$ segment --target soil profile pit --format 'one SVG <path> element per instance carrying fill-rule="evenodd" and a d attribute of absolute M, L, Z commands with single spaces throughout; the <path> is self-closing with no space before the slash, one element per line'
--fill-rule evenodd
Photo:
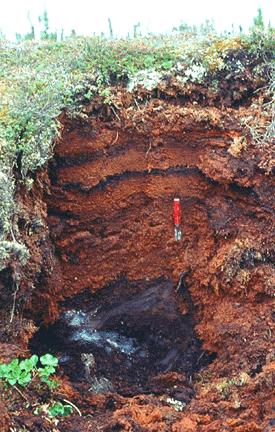
<path fill-rule="evenodd" d="M 33 353 L 52 352 L 58 356 L 64 372 L 75 383 L 87 383 L 93 392 L 113 391 L 125 395 L 148 393 L 173 395 L 187 403 L 192 396 L 192 381 L 194 373 L 210 362 L 213 357 L 205 351 L 195 333 L 194 306 L 183 276 L 190 272 L 190 265 L 197 248 L 202 252 L 201 242 L 211 241 L 208 215 L 204 200 L 213 198 L 218 187 L 202 175 L 195 165 L 201 133 L 184 139 L 168 133 L 154 150 L 148 155 L 150 144 L 147 136 L 120 130 L 115 143 L 113 139 L 114 132 L 100 120 L 84 125 L 65 118 L 62 139 L 56 147 L 55 157 L 49 167 L 50 189 L 45 198 L 48 209 L 47 220 L 55 254 L 50 262 L 51 270 L 39 281 L 45 287 L 38 298 L 33 297 L 33 309 L 37 314 L 36 322 L 43 324 L 31 343 Z M 175 241 L 172 212 L 174 196 L 180 197 L 184 212 L 182 227 L 184 231 L 182 241 Z M 211 138 L 220 141 L 220 133 L 213 133 Z"/>
<path fill-rule="evenodd" d="M 88 383 L 91 391 L 96 393 L 117 392 L 123 395 L 133 395 L 142 393 L 169 394 L 188 403 L 193 394 L 191 383 L 194 373 L 210 362 L 213 357 L 201 349 L 201 344 L 193 330 L 193 305 L 183 279 L 176 293 L 171 280 L 162 278 L 151 281 L 140 281 L 130 282 L 124 277 L 108 285 L 95 295 L 87 291 L 61 303 L 61 318 L 49 328 L 42 327 L 31 342 L 33 352 L 51 352 L 57 355 L 63 371 L 75 383 Z M 169 376 L 172 372 L 177 373 L 177 386 L 169 386 Z"/>
<path fill-rule="evenodd" d="M 220 121 L 221 112 L 215 111 L 215 124 L 195 123 L 192 107 L 189 115 L 183 108 L 156 100 L 146 105 L 147 119 L 138 130 L 121 110 L 122 123 L 92 115 L 83 120 L 62 119 L 62 138 L 55 148 L 55 156 L 49 167 L 49 183 L 44 198 L 47 208 L 46 222 L 50 240 L 43 255 L 43 268 L 38 282 L 41 289 L 34 290 L 27 314 L 41 327 L 31 342 L 32 351 L 39 354 L 50 352 L 59 356 L 62 371 L 69 378 L 78 394 L 94 398 L 93 393 L 110 393 L 114 396 L 155 395 L 156 404 L 167 396 L 201 410 L 197 397 L 209 399 L 196 372 L 210 374 L 215 386 L 219 384 L 218 379 L 254 369 L 257 362 L 262 362 L 261 347 L 254 356 L 254 340 L 258 330 L 259 341 L 266 330 L 262 319 L 254 321 L 258 314 L 258 304 L 254 307 L 254 297 L 263 293 L 257 272 L 267 268 L 269 244 L 268 189 L 253 190 L 254 166 L 231 156 L 228 150 L 240 133 L 228 117 L 228 124 Z M 174 197 L 179 197 L 182 208 L 182 241 L 174 240 L 173 203 Z M 265 306 L 262 313 L 269 314 L 269 306 Z"/>

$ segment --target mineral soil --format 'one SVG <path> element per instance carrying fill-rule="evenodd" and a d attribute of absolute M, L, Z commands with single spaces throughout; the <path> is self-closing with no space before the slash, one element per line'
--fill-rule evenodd
<path fill-rule="evenodd" d="M 65 302 L 84 292 L 98 293 L 115 281 L 126 278 L 130 285 L 138 280 L 140 286 L 161 277 L 172 281 L 172 293 L 183 315 L 190 313 L 190 304 L 180 297 L 179 283 L 184 276 L 184 287 L 191 299 L 194 330 L 202 345 L 202 353 L 215 353 L 215 359 L 191 377 L 171 371 L 156 376 L 152 393 L 126 396 L 113 392 L 94 394 L 84 382 L 73 385 L 65 376 L 61 377 L 60 395 L 77 405 L 82 414 L 81 418 L 76 411 L 68 420 L 64 419 L 53 429 L 45 419 L 25 414 L 11 417 L 3 408 L 2 430 L 9 430 L 7 425 L 14 425 L 16 431 L 23 426 L 32 431 L 173 431 L 224 431 L 251 432 L 272 430 L 272 381 L 275 366 L 272 342 L 273 312 L 272 292 L 274 285 L 273 213 L 272 178 L 263 168 L 265 160 L 270 164 L 270 147 L 257 148 L 240 124 L 241 117 L 249 112 L 254 116 L 257 105 L 250 99 L 234 107 L 216 107 L 212 104 L 181 100 L 174 95 L 151 95 L 150 99 L 134 100 L 132 96 L 118 89 L 116 106 L 106 106 L 99 100 L 87 105 L 83 117 L 73 121 L 64 113 L 62 117 L 62 136 L 55 148 L 55 154 L 47 172 L 38 173 L 39 184 L 32 192 L 18 191 L 22 209 L 35 208 L 44 224 L 32 229 L 32 237 L 26 232 L 31 229 L 29 219 L 22 222 L 22 234 L 36 257 L 31 263 L 25 280 L 25 294 L 28 301 L 23 302 L 25 332 L 14 330 L 15 340 L 25 348 L 35 326 L 53 324 L 63 311 Z M 173 197 L 180 197 L 182 209 L 182 241 L 174 241 L 172 210 Z M 117 301 L 115 283 L 110 291 L 109 303 Z M 35 280 L 36 290 L 29 290 L 29 280 Z M 178 388 L 171 398 L 170 388 Z"/>

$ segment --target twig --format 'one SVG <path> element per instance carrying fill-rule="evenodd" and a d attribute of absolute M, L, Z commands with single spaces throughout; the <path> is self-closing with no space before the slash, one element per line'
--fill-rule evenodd
<path fill-rule="evenodd" d="M 10 322 L 11 324 L 14 318 L 15 310 L 16 301 L 16 297 L 19 289 L 19 285 L 16 281 L 15 285 L 16 283 L 16 288 L 13 294 L 12 293 L 13 297 L 13 303 L 11 311 Z"/>
<path fill-rule="evenodd" d="M 13 387 L 21 396 L 21 397 L 29 403 L 30 403 L 28 399 L 21 391 L 18 387 L 14 385 Z"/>
<path fill-rule="evenodd" d="M 181 273 L 180 274 L 179 280 L 176 288 L 176 292 L 178 292 L 180 289 L 182 285 L 182 282 L 184 282 L 184 278 L 189 274 L 189 270 L 188 270 L 186 271 L 185 271 Z M 186 289 L 186 288 L 184 285 L 183 287 Z"/>
<path fill-rule="evenodd" d="M 137 101 L 135 97 L 134 99 L 135 105 L 136 105 L 138 110 L 141 111 L 140 106 L 139 106 Z"/>
<path fill-rule="evenodd" d="M 151 141 L 150 141 L 148 150 L 146 152 L 146 157 L 147 157 L 149 152 L 151 151 L 152 145 Z"/>
<path fill-rule="evenodd" d="M 259 88 L 258 88 L 252 93 L 254 94 L 258 93 L 260 91 L 268 88 L 270 86 L 266 85 L 264 86 L 263 86 Z"/>
<path fill-rule="evenodd" d="M 121 119 L 120 118 L 113 107 L 112 106 L 110 107 L 117 119 L 121 122 Z"/>
<path fill-rule="evenodd" d="M 81 415 L 82 417 L 82 414 L 78 407 L 71 402 L 71 401 L 64 399 L 62 400 L 71 406 L 76 410 L 80 417 Z"/>
<path fill-rule="evenodd" d="M 113 145 L 116 144 L 117 141 L 119 136 L 118 131 L 116 133 L 116 137 L 112 143 L 109 145 Z"/>
<path fill-rule="evenodd" d="M 206 353 L 204 350 L 197 360 L 196 364 L 200 363 L 199 362 L 205 354 Z"/>
<path fill-rule="evenodd" d="M 12 227 L 10 227 L 10 230 L 13 241 L 16 242 L 16 241 L 13 231 Z"/>

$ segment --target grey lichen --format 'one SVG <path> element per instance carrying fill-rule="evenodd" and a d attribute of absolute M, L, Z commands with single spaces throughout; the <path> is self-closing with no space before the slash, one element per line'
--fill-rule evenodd
<path fill-rule="evenodd" d="M 147 70 L 142 70 L 131 76 L 128 85 L 128 90 L 131 92 L 138 89 L 138 87 L 142 87 L 146 89 L 147 90 L 152 90 L 157 87 L 163 76 L 163 72 L 159 72 L 153 69 L 145 69 Z"/>
<path fill-rule="evenodd" d="M 25 245 L 24 245 L 20 243 L 15 240 L 11 241 L 5 241 L 5 240 L 0 242 L 0 271 L 7 267 L 8 263 L 11 261 L 15 261 L 22 266 L 27 264 L 29 257 L 30 257 L 29 252 Z"/>
<path fill-rule="evenodd" d="M 0 170 L 0 198 L 1 202 L 0 209 L 0 241 L 5 239 L 10 230 L 11 220 L 13 214 L 14 208 L 13 196 L 14 192 L 14 181 L 11 170 L 8 164 L 5 166 L 1 163 Z"/>
<path fill-rule="evenodd" d="M 15 209 L 14 195 L 15 189 L 15 180 L 13 176 L 13 166 L 14 162 L 10 150 L 6 141 L 2 138 L 0 141 L 1 148 L 0 165 L 0 203 L 1 201 L 0 210 L 0 271 L 7 267 L 13 260 L 17 261 L 18 265 L 25 265 L 29 258 L 29 253 L 27 247 L 16 240 L 13 233 L 13 217 Z"/>

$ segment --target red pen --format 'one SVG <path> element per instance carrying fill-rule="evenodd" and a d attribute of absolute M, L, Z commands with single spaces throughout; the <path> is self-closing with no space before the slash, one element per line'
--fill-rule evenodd
<path fill-rule="evenodd" d="M 173 212 L 174 226 L 175 240 L 177 241 L 181 240 L 182 234 L 180 227 L 181 216 L 181 212 L 180 199 L 178 198 L 174 198 L 173 208 Z"/>

